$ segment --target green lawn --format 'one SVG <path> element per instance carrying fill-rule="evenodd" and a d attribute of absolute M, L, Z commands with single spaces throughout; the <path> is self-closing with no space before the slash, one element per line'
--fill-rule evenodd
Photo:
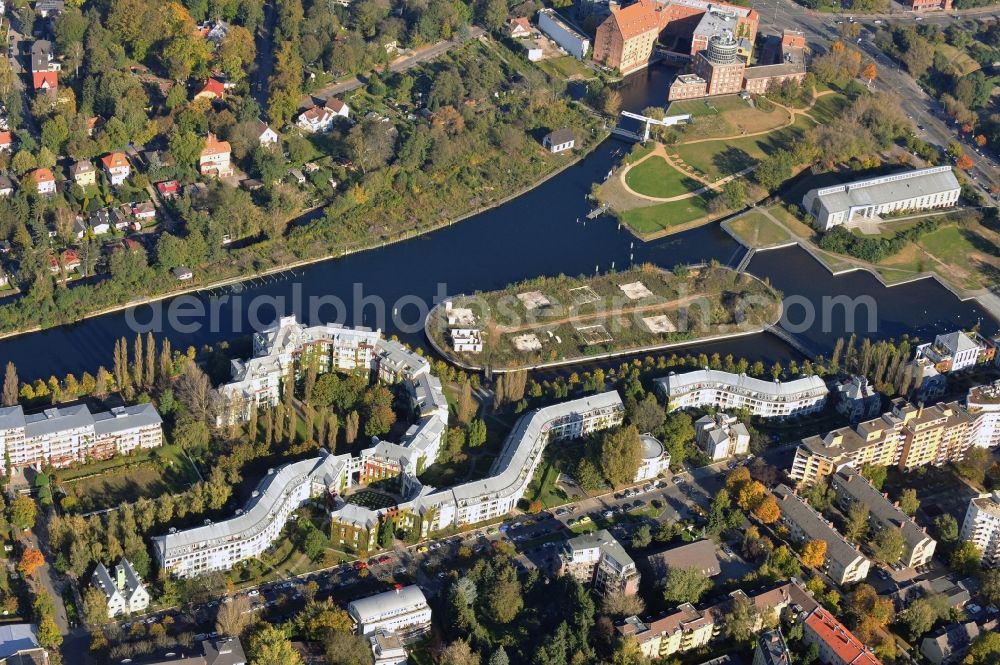
<path fill-rule="evenodd" d="M 735 219 L 725 222 L 726 226 L 740 237 L 746 245 L 759 249 L 787 243 L 791 240 L 791 235 L 773 222 L 760 211 L 753 211 Z"/>
<path fill-rule="evenodd" d="M 849 100 L 842 95 L 837 94 L 835 95 L 826 95 L 817 99 L 809 114 L 822 124 L 830 121 L 842 113 L 849 105 Z"/>
<path fill-rule="evenodd" d="M 589 78 L 594 76 L 594 72 L 585 66 L 581 61 L 577 60 L 574 56 L 567 55 L 559 57 L 547 59 L 537 63 L 540 69 L 548 73 L 555 78 L 568 79 L 574 77 L 580 77 Z"/>
<path fill-rule="evenodd" d="M 673 150 L 682 160 L 710 178 L 716 180 L 751 166 L 768 155 L 780 149 L 789 149 L 798 141 L 802 139 L 805 132 L 815 124 L 805 116 L 797 116 L 795 122 L 790 126 L 765 135 L 735 139 L 712 141 L 674 146 Z"/>
<path fill-rule="evenodd" d="M 167 493 L 177 493 L 185 489 L 199 479 L 198 473 L 179 446 L 169 445 L 154 449 L 139 451 L 133 455 L 117 456 L 111 459 L 61 470 L 56 473 L 56 481 L 67 496 L 77 499 L 77 510 L 84 512 L 116 506 L 123 502 L 132 502 L 142 497 L 151 498 Z"/>
<path fill-rule="evenodd" d="M 658 155 L 647 159 L 642 163 L 632 168 L 626 175 L 626 184 L 637 193 L 659 198 L 666 198 L 681 195 L 699 189 L 701 184 L 678 171 Z"/>
<path fill-rule="evenodd" d="M 678 201 L 658 204 L 653 206 L 637 208 L 623 212 L 621 216 L 624 222 L 637 232 L 645 234 L 652 233 L 690 222 L 708 214 L 708 199 L 702 195 Z"/>
<path fill-rule="evenodd" d="M 751 105 L 736 95 L 732 95 L 705 100 L 686 100 L 672 103 L 668 111 L 668 115 L 691 114 L 692 122 L 679 127 L 683 141 L 711 138 L 720 138 L 748 133 L 754 133 L 779 127 L 790 120 L 789 112 L 777 107 L 764 111 Z"/>

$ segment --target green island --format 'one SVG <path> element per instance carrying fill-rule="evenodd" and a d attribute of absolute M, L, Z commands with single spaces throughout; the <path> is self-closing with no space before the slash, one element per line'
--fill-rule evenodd
<path fill-rule="evenodd" d="M 501 290 L 454 298 L 446 305 L 439 305 L 427 316 L 426 331 L 430 342 L 450 361 L 464 368 L 511 370 L 581 361 L 588 358 L 655 349 L 683 342 L 756 332 L 775 322 L 780 314 L 780 294 L 762 280 L 713 263 L 702 267 L 679 267 L 670 272 L 648 264 L 595 277 L 540 277 L 509 286 Z M 464 333 L 482 340 L 482 349 L 455 350 L 455 338 Z"/>

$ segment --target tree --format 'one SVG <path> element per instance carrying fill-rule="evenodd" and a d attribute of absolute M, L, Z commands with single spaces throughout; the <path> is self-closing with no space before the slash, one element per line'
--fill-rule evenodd
<path fill-rule="evenodd" d="M 648 393 L 644 399 L 636 403 L 635 407 L 630 417 L 630 421 L 635 425 L 639 432 L 651 432 L 659 428 L 664 423 L 666 416 L 664 409 L 660 404 L 653 393 Z"/>
<path fill-rule="evenodd" d="M 877 68 L 875 62 L 869 62 L 865 67 L 862 72 L 862 78 L 867 79 L 869 84 L 870 85 L 874 80 L 877 76 Z"/>
<path fill-rule="evenodd" d="M 476 405 L 472 396 L 471 383 L 465 380 L 460 387 L 458 402 L 456 406 L 456 414 L 460 423 L 464 424 L 468 424 L 476 414 Z"/>
<path fill-rule="evenodd" d="M 863 540 L 868 529 L 869 509 L 863 504 L 856 502 L 851 504 L 847 514 L 847 518 L 844 530 L 844 534 L 847 539 L 856 542 Z"/>
<path fill-rule="evenodd" d="M 293 647 L 290 640 L 284 631 L 279 627 L 265 624 L 251 636 L 248 646 L 249 665 L 302 665 L 301 659 Z"/>
<path fill-rule="evenodd" d="M 695 603 L 712 587 L 712 583 L 706 575 L 698 568 L 670 568 L 665 577 L 665 583 L 663 595 L 666 602 L 675 605 L 687 602 Z"/>
<path fill-rule="evenodd" d="M 510 665 L 510 660 L 503 646 L 500 646 L 490 657 L 486 665 Z"/>
<path fill-rule="evenodd" d="M 602 604 L 602 611 L 606 614 L 613 617 L 624 617 L 642 614 L 645 608 L 645 605 L 641 597 L 635 593 L 631 595 L 620 592 L 614 592 L 603 597 Z"/>
<path fill-rule="evenodd" d="M 229 597 L 219 605 L 216 618 L 216 631 L 222 635 L 230 637 L 240 637 L 250 624 L 253 616 L 250 602 L 248 597 L 241 595 Z"/>
<path fill-rule="evenodd" d="M 34 527 L 37 516 L 37 506 L 28 496 L 20 495 L 11 503 L 10 512 L 10 519 L 12 524 L 19 529 L 29 529 Z"/>
<path fill-rule="evenodd" d="M 502 624 L 507 624 L 514 620 L 522 608 L 524 601 L 520 582 L 514 568 L 508 563 L 504 563 L 487 582 L 486 587 L 487 591 L 483 594 L 484 612 L 492 620 Z"/>
<path fill-rule="evenodd" d="M 442 665 L 480 665 L 481 660 L 478 654 L 474 652 L 465 640 L 460 639 L 443 648 L 438 661 Z"/>
<path fill-rule="evenodd" d="M 19 572 L 26 577 L 31 577 L 45 562 L 44 557 L 39 549 L 31 547 L 25 549 L 21 556 L 18 566 Z"/>
<path fill-rule="evenodd" d="M 911 639 L 916 640 L 931 629 L 940 618 L 945 618 L 950 614 L 947 601 L 945 600 L 942 607 L 941 598 L 936 599 L 923 597 L 914 601 L 901 613 L 900 618 L 902 622 L 907 628 Z M 942 615 L 941 609 L 945 610 Z"/>
<path fill-rule="evenodd" d="M 906 542 L 905 537 L 900 528 L 893 526 L 888 526 L 878 531 L 871 546 L 873 551 L 874 559 L 878 562 L 884 565 L 891 565 L 899 561 L 905 551 Z"/>
<path fill-rule="evenodd" d="M 745 595 L 736 596 L 730 603 L 729 612 L 726 621 L 726 630 L 728 637 L 739 643 L 746 643 L 752 640 L 757 625 L 760 620 L 759 613 L 751 600 Z"/>
<path fill-rule="evenodd" d="M 773 495 L 767 495 L 753 510 L 753 515 L 758 519 L 765 524 L 771 524 L 777 521 L 781 517 L 780 508 L 777 501 Z"/>
<path fill-rule="evenodd" d="M 370 643 L 362 636 L 353 635 L 345 631 L 328 631 L 322 635 L 325 649 L 326 662 L 332 665 L 369 665 L 372 661 L 372 655 Z"/>
<path fill-rule="evenodd" d="M 807 542 L 802 549 L 801 558 L 803 564 L 813 568 L 821 568 L 824 564 L 826 559 L 827 543 L 822 540 L 815 539 Z"/>
<path fill-rule="evenodd" d="M 7 407 L 13 406 L 18 403 L 19 389 L 19 382 L 16 368 L 13 362 L 8 361 L 6 365 L 2 394 L 2 406 Z"/>
<path fill-rule="evenodd" d="M 970 665 L 995 665 L 1000 659 L 1000 633 L 994 632 L 984 632 L 977 637 L 973 642 L 970 648 L 967 656 L 964 662 Z"/>
<path fill-rule="evenodd" d="M 953 552 L 949 560 L 949 566 L 951 569 L 966 575 L 974 573 L 980 568 L 981 556 L 980 552 L 973 542 L 969 541 L 963 541 Z"/>
<path fill-rule="evenodd" d="M 915 515 L 920 506 L 920 502 L 918 498 L 915 490 L 911 488 L 907 488 L 901 494 L 899 502 L 899 508 L 906 514 L 910 516 Z"/>
<path fill-rule="evenodd" d="M 962 154 L 956 162 L 956 166 L 961 169 L 967 171 L 974 167 L 974 163 L 970 156 L 966 154 Z"/>
<path fill-rule="evenodd" d="M 83 592 L 83 611 L 85 620 L 88 625 L 93 628 L 101 626 L 108 622 L 108 607 L 106 595 L 94 586 L 90 586 Z"/>
<path fill-rule="evenodd" d="M 633 482 L 642 460 L 642 446 L 638 430 L 634 424 L 606 432 L 602 438 L 600 457 L 600 464 L 602 473 L 609 483 L 615 486 Z"/>

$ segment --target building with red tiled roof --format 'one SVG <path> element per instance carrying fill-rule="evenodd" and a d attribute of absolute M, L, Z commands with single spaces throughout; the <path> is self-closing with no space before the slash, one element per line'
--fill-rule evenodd
<path fill-rule="evenodd" d="M 49 195 L 56 193 L 56 185 L 54 176 L 51 170 L 47 168 L 40 168 L 33 171 L 30 177 L 36 186 L 38 194 L 43 195 Z"/>
<path fill-rule="evenodd" d="M 658 4 L 653 0 L 640 0 L 634 4 L 624 8 L 611 4 L 611 14 L 597 29 L 594 42 L 593 59 L 604 66 L 618 70 L 624 75 L 646 66 L 661 29 L 659 18 Z"/>
<path fill-rule="evenodd" d="M 198 99 L 203 98 L 211 100 L 224 98 L 225 91 L 225 87 L 224 83 L 214 78 L 208 78 L 200 91 L 194 95 L 194 99 Z"/>
<path fill-rule="evenodd" d="M 335 97 L 330 97 L 325 103 L 324 107 L 336 116 L 340 116 L 345 118 L 349 117 L 349 108 L 347 104 Z"/>
<path fill-rule="evenodd" d="M 210 175 L 218 177 L 225 177 L 233 174 L 231 163 L 231 146 L 229 142 L 218 140 L 214 134 L 209 133 L 205 142 L 205 146 L 200 155 L 199 162 L 199 170 L 202 175 Z"/>
<path fill-rule="evenodd" d="M 881 661 L 852 633 L 831 614 L 821 607 L 817 607 L 804 621 L 804 639 L 807 644 L 817 644 L 820 650 L 819 661 L 831 665 L 882 665 Z"/>
<path fill-rule="evenodd" d="M 12 133 L 8 131 L 3 131 L 5 132 L 0 132 L 0 151 L 12 151 L 13 142 Z"/>
<path fill-rule="evenodd" d="M 528 17 L 517 17 L 509 20 L 507 28 L 508 36 L 516 39 L 530 37 L 532 33 L 532 29 Z"/>
<path fill-rule="evenodd" d="M 101 158 L 101 162 L 112 186 L 117 186 L 123 183 L 129 177 L 131 169 L 129 161 L 123 153 L 119 152 L 113 152 Z"/>

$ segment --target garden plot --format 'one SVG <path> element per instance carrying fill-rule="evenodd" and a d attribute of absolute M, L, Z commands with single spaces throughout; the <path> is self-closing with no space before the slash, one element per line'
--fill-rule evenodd
<path fill-rule="evenodd" d="M 642 320 L 650 332 L 658 334 L 671 333 L 676 331 L 676 327 L 670 319 L 665 315 L 659 315 L 655 316 L 645 317 Z"/>
<path fill-rule="evenodd" d="M 655 295 L 640 281 L 633 282 L 619 285 L 619 289 L 631 300 L 637 300 L 649 297 Z"/>
<path fill-rule="evenodd" d="M 534 310 L 550 306 L 551 302 L 546 296 L 539 291 L 531 291 L 518 294 L 516 297 L 520 300 L 527 310 Z"/>
<path fill-rule="evenodd" d="M 577 332 L 583 340 L 585 344 L 590 345 L 601 344 L 610 342 L 614 339 L 603 325 L 592 325 L 576 328 Z"/>
<path fill-rule="evenodd" d="M 592 287 L 588 286 L 584 286 L 568 290 L 573 299 L 573 306 L 578 308 L 579 307 L 600 300 L 600 296 L 596 293 Z"/>

